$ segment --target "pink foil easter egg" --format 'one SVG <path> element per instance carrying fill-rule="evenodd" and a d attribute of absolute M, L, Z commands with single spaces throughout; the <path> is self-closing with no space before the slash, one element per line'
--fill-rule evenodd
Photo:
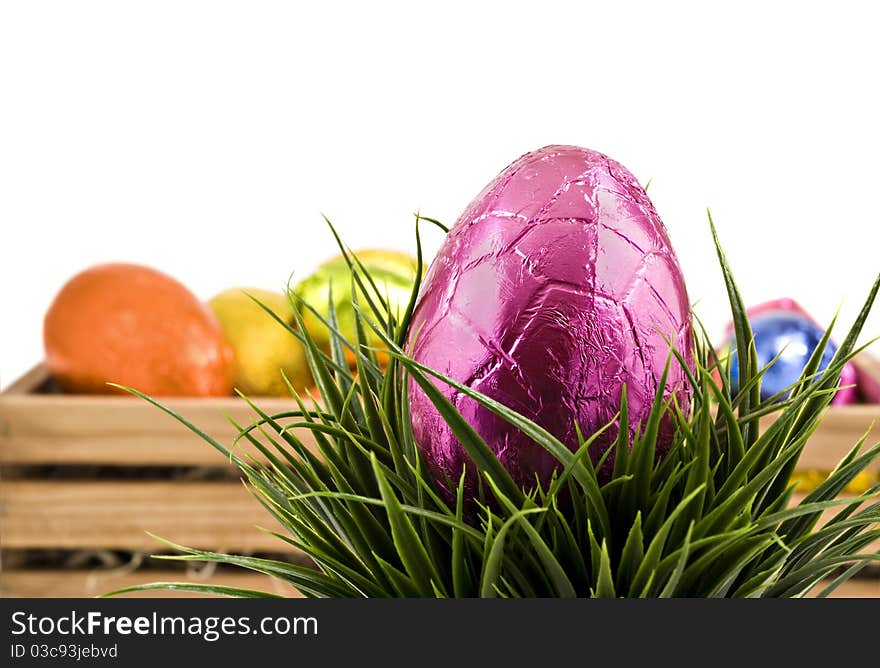
<path fill-rule="evenodd" d="M 574 451 L 578 446 L 576 422 L 586 437 L 611 421 L 619 410 L 622 386 L 627 386 L 631 432 L 647 416 L 669 354 L 669 339 L 691 367 L 693 363 L 691 310 L 681 270 L 662 223 L 644 189 L 626 168 L 601 153 L 573 146 L 549 146 L 520 157 L 488 185 L 465 210 L 447 236 L 425 277 L 409 331 L 409 351 L 419 362 L 485 394 L 540 424 Z M 539 480 L 545 487 L 558 463 L 547 451 L 499 417 L 441 381 L 435 383 L 488 444 L 517 482 L 528 489 Z M 443 486 L 447 477 L 456 483 L 466 464 L 471 487 L 475 479 L 474 465 L 442 417 L 413 380 L 409 390 L 413 433 L 429 467 Z M 690 389 L 683 368 L 672 360 L 663 394 L 675 394 L 683 411 L 689 411 Z M 616 436 L 617 424 L 593 444 L 590 455 L 595 463 Z M 661 455 L 670 445 L 672 427 L 666 421 L 657 447 Z M 601 473 L 607 479 L 613 459 L 609 457 Z"/>

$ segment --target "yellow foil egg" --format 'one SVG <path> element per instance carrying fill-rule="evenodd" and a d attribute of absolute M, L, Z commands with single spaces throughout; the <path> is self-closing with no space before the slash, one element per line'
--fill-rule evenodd
<path fill-rule="evenodd" d="M 250 288 L 233 288 L 220 293 L 210 300 L 209 305 L 219 321 L 225 337 L 233 350 L 235 361 L 235 386 L 247 395 L 268 396 L 290 396 L 290 390 L 285 382 L 282 372 L 297 391 L 303 390 L 311 384 L 311 377 L 302 344 L 284 327 L 247 295 L 252 296 L 276 314 L 286 323 L 293 326 L 294 320 L 292 308 L 286 296 L 280 293 Z"/>

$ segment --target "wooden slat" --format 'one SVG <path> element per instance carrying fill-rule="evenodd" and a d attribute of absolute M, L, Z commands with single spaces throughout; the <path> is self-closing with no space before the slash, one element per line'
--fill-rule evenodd
<path fill-rule="evenodd" d="M 44 364 L 38 364 L 32 368 L 22 376 L 11 384 L 0 394 L 5 395 L 22 395 L 35 393 L 41 385 L 47 381 L 49 376 Z"/>
<path fill-rule="evenodd" d="M 41 597 L 64 598 L 76 598 L 93 597 L 120 589 L 152 582 L 184 582 L 219 585 L 262 591 L 290 597 L 300 597 L 299 593 L 285 583 L 265 575 L 244 571 L 225 571 L 202 575 L 170 570 L 150 570 L 142 571 L 66 569 L 34 570 L 13 570 L 0 573 L 0 598 L 37 598 Z M 122 596 L 137 598 L 162 598 L 203 597 L 203 595 L 183 592 L 148 591 L 126 594 Z"/>
<path fill-rule="evenodd" d="M 3 528 L 3 548 L 122 549 L 140 551 L 161 551 L 162 546 L 147 535 L 147 531 L 187 546 L 222 551 L 270 551 L 285 548 L 281 541 L 256 529 L 256 525 L 277 529 L 277 522 L 237 483 L 141 482 L 80 482 L 6 481 L 0 488 L 0 524 Z M 839 508 L 830 508 L 823 513 L 820 525 L 838 512 Z M 865 551 L 880 549 L 880 540 L 867 547 Z M 795 497 L 794 504 L 799 503 L 803 497 Z"/>
<path fill-rule="evenodd" d="M 822 514 L 817 524 L 817 528 L 822 526 L 842 510 L 844 506 L 835 506 L 825 510 Z M 865 553 L 875 551 L 880 551 L 880 539 L 874 541 L 860 551 L 860 552 Z M 795 494 L 792 499 L 791 503 L 792 507 L 798 505 L 806 495 L 799 494 Z"/>
<path fill-rule="evenodd" d="M 255 525 L 277 530 L 279 526 L 266 510 L 253 499 L 239 482 L 216 483 L 113 481 L 23 481 L 4 481 L 0 488 L 0 522 L 3 548 L 120 549 L 151 552 L 164 551 L 163 546 L 148 535 L 147 531 L 185 546 L 212 550 L 241 552 L 286 550 L 284 542 L 257 529 Z"/>
<path fill-rule="evenodd" d="M 71 569 L 67 570 L 14 570 L 0 573 L 0 598 L 27 597 L 79 598 L 96 596 L 114 590 L 156 581 L 180 581 L 204 584 L 213 584 L 264 591 L 286 596 L 300 596 L 296 590 L 273 578 L 259 574 L 244 571 L 231 573 L 227 571 L 207 576 L 187 575 L 177 571 L 159 571 L 155 570 L 127 572 L 109 571 L 87 571 Z M 880 578 L 855 578 L 842 585 L 831 594 L 831 598 L 880 598 Z M 130 597 L 171 598 L 201 596 L 182 592 L 151 591 L 124 595 Z M 828 585 L 827 581 L 816 586 L 808 596 L 814 597 Z"/>
<path fill-rule="evenodd" d="M 828 409 L 819 427 L 811 437 L 799 459 L 797 467 L 801 470 L 811 470 L 829 472 L 833 470 L 838 463 L 870 428 L 866 444 L 871 445 L 880 441 L 880 405 L 863 405 L 835 406 Z M 880 460 L 875 460 L 871 465 L 869 470 L 880 471 Z M 766 429 L 773 419 L 764 419 L 762 423 L 762 429 Z"/>
<path fill-rule="evenodd" d="M 224 457 L 206 442 L 163 411 L 137 398 L 125 396 L 81 396 L 20 393 L 10 391 L 0 395 L 0 464 L 66 464 L 111 465 L 221 466 L 227 463 Z M 163 403 L 186 418 L 224 445 L 230 445 L 238 432 L 229 422 L 224 412 L 241 425 L 251 424 L 256 417 L 243 400 L 233 397 L 221 398 L 176 398 L 160 399 Z M 280 398 L 260 398 L 255 401 L 266 413 L 273 414 L 297 409 L 294 401 Z M 311 448 L 315 441 L 308 430 L 299 429 L 294 433 Z M 33 373 L 45 377 L 45 371 L 38 368 Z"/>
<path fill-rule="evenodd" d="M 37 367 L 0 395 L 0 464 L 76 464 L 202 466 L 223 465 L 225 460 L 214 449 L 175 420 L 158 409 L 136 398 L 121 396 L 86 396 L 33 394 L 32 390 L 47 379 L 45 368 Z M 830 471 L 873 423 L 868 443 L 880 442 L 880 405 L 852 405 L 831 408 L 801 456 L 798 468 L 804 470 Z M 223 414 L 228 414 L 240 424 L 248 424 L 256 417 L 242 400 L 230 398 L 168 398 L 161 401 L 224 444 L 230 444 L 237 433 Z M 267 413 L 272 414 L 295 409 L 294 401 L 282 398 L 257 398 L 256 403 Z M 308 430 L 296 430 L 297 436 L 312 448 L 314 441 Z M 761 422 L 765 428 L 773 419 L 767 418 Z M 880 472 L 879 459 L 871 467 Z"/>
<path fill-rule="evenodd" d="M 880 578 L 854 578 L 839 586 L 835 591 L 830 594 L 829 598 L 880 598 Z M 808 597 L 816 597 L 831 581 L 825 581 L 814 587 L 808 595 Z"/>

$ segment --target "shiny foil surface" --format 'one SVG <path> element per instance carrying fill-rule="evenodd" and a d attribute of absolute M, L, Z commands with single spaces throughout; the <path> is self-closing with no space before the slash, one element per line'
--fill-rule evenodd
<path fill-rule="evenodd" d="M 767 400 L 783 391 L 782 398 L 788 397 L 788 392 L 783 392 L 797 381 L 826 331 L 794 299 L 782 298 L 751 307 L 747 311 L 754 338 L 759 368 L 763 367 L 776 360 L 763 375 L 761 386 L 761 400 Z M 841 373 L 840 384 L 841 388 L 833 398 L 832 405 L 846 405 L 858 399 L 857 372 L 853 364 L 847 363 Z M 827 367 L 838 348 L 833 342 L 828 342 L 819 366 L 820 371 Z M 738 390 L 738 356 L 731 355 L 731 379 L 734 391 Z M 732 326 L 730 344 L 731 353 L 736 353 L 736 342 L 732 339 Z"/>
<path fill-rule="evenodd" d="M 489 396 L 540 424 L 573 450 L 577 448 L 576 421 L 586 438 L 613 419 L 619 409 L 622 386 L 627 384 L 631 431 L 647 416 L 669 353 L 668 337 L 691 365 L 693 359 L 690 306 L 682 273 L 664 227 L 644 189 L 623 166 L 599 152 L 572 146 L 549 146 L 521 157 L 507 168 L 476 197 L 450 231 L 425 278 L 409 332 L 409 349 L 416 360 Z M 546 485 L 557 462 L 549 453 L 497 416 L 438 380 L 438 386 L 495 452 L 517 482 L 531 488 L 537 479 Z M 409 391 L 414 436 L 441 485 L 447 476 L 456 483 L 466 462 L 470 486 L 475 481 L 473 464 L 441 416 L 412 380 Z M 690 390 L 683 369 L 673 359 L 664 394 L 676 393 L 682 410 L 689 410 Z M 592 445 L 591 455 L 596 462 L 617 434 L 617 424 Z M 667 422 L 661 433 L 660 452 L 669 445 L 671 429 Z M 607 477 L 612 463 L 610 456 L 601 472 Z"/>
<path fill-rule="evenodd" d="M 121 391 L 106 384 L 112 382 L 132 387 L 152 396 L 231 396 L 235 359 L 214 314 L 183 285 L 169 276 L 151 268 L 133 264 L 116 263 L 97 265 L 79 273 L 65 284 L 53 301 L 44 319 L 44 343 L 47 367 L 57 384 L 68 393 L 116 393 Z"/>

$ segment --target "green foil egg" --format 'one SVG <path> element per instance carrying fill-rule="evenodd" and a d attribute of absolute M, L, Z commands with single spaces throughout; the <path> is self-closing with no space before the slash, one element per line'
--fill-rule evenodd
<path fill-rule="evenodd" d="M 301 312 L 305 327 L 319 346 L 329 351 L 331 337 L 329 329 L 320 319 L 328 320 L 331 294 L 337 317 L 339 330 L 345 338 L 353 344 L 357 341 L 354 306 L 352 300 L 352 284 L 351 271 L 345 258 L 340 255 L 325 262 L 312 274 L 294 287 L 293 292 L 319 313 L 321 318 L 307 308 L 302 307 Z M 398 318 L 403 316 L 410 298 L 417 274 L 417 260 L 413 257 L 397 251 L 376 249 L 354 252 L 387 301 L 392 315 Z M 370 296 L 379 313 L 371 308 L 363 291 L 358 289 L 358 304 L 366 316 L 377 322 L 388 315 L 370 289 Z M 380 337 L 366 326 L 369 346 L 383 347 Z M 346 355 L 350 364 L 354 363 L 353 355 L 346 349 Z"/>

